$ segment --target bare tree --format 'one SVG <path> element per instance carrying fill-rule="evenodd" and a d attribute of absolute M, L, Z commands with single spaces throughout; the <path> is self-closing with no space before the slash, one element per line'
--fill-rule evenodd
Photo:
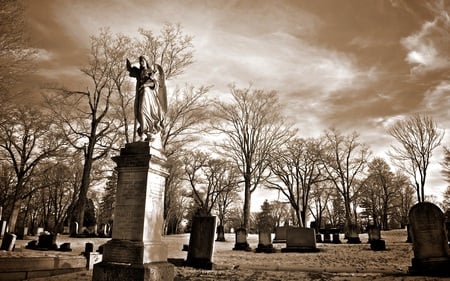
<path fill-rule="evenodd" d="M 393 144 L 390 155 L 396 164 L 414 179 L 418 202 L 422 202 L 426 199 L 424 191 L 428 168 L 433 151 L 441 144 L 444 133 L 439 130 L 436 123 L 429 116 L 423 115 L 415 115 L 407 119 L 399 121 L 389 128 L 388 132 L 398 143 L 395 147 Z"/>
<path fill-rule="evenodd" d="M 15 184 L 11 211 L 8 222 L 9 228 L 11 232 L 15 232 L 16 223 L 20 209 L 26 198 L 32 195 L 38 187 L 31 189 L 27 184 L 34 174 L 36 167 L 51 157 L 56 156 L 65 143 L 51 116 L 43 114 L 41 111 L 24 106 L 13 106 L 6 108 L 4 113 L 0 114 L 0 149 L 4 151 L 5 155 L 14 171 L 15 179 Z"/>
<path fill-rule="evenodd" d="M 32 64 L 34 57 L 36 53 L 36 49 L 31 48 L 27 36 L 25 20 L 25 5 L 24 1 L 10 0 L 0 0 L 1 9 L 0 15 L 0 103 L 4 104 L 7 101 L 12 99 L 11 90 L 15 94 L 21 91 L 21 81 L 28 76 L 33 69 Z"/>
<path fill-rule="evenodd" d="M 219 146 L 221 149 L 221 153 L 233 160 L 240 171 L 243 178 L 244 188 L 243 227 L 248 229 L 250 221 L 250 214 L 251 196 L 254 191 L 265 179 L 268 173 L 269 155 L 274 149 L 287 141 L 292 135 L 288 125 L 281 115 L 281 108 L 275 92 L 266 92 L 262 90 L 239 89 L 232 85 L 231 90 L 231 102 L 217 101 L 214 112 L 216 119 L 213 126 L 218 132 L 223 134 L 226 138 Z"/>
<path fill-rule="evenodd" d="M 444 159 L 442 163 L 442 173 L 444 176 L 450 188 L 450 150 L 448 147 L 444 147 Z"/>
<path fill-rule="evenodd" d="M 310 212 L 316 223 L 316 232 L 322 227 L 323 223 L 323 219 L 324 213 L 329 203 L 330 198 L 333 190 L 333 186 L 332 186 L 330 181 L 325 181 L 318 184 L 312 185 L 311 195 L 312 203 L 309 207 Z"/>
<path fill-rule="evenodd" d="M 310 200 L 310 195 L 313 185 L 325 180 L 322 174 L 321 155 L 321 144 L 319 139 L 301 139 L 295 138 L 272 152 L 269 166 L 274 178 L 267 180 L 269 188 L 273 188 L 279 190 L 287 199 L 295 212 L 296 218 L 300 227 L 304 227 L 305 222 Z"/>
<path fill-rule="evenodd" d="M 397 196 L 399 192 L 394 184 L 394 175 L 391 171 L 389 166 L 384 159 L 376 157 L 368 165 L 368 175 L 362 184 L 362 188 L 360 192 L 361 202 L 362 207 L 365 207 L 367 214 L 373 218 L 374 225 L 379 226 L 383 229 L 389 229 L 388 218 L 393 208 Z"/>
<path fill-rule="evenodd" d="M 185 35 L 180 24 L 166 23 L 163 27 L 159 35 L 155 35 L 151 30 L 146 30 L 142 28 L 139 29 L 140 34 L 144 37 L 144 40 L 137 42 L 137 51 L 150 57 L 150 60 L 161 65 L 164 70 L 166 79 L 170 79 L 183 73 L 188 66 L 193 63 L 193 43 L 192 45 L 193 36 Z"/>
<path fill-rule="evenodd" d="M 231 189 L 236 189 L 237 187 L 236 173 L 234 173 L 232 169 L 228 169 L 230 165 L 224 160 L 216 159 L 211 158 L 208 154 L 198 151 L 194 151 L 192 152 L 185 152 L 183 160 L 183 164 L 185 171 L 185 180 L 189 183 L 190 189 L 190 195 L 194 200 L 196 207 L 196 214 L 201 215 L 211 215 L 211 212 L 216 205 L 220 195 L 227 192 Z"/>
<path fill-rule="evenodd" d="M 86 206 L 88 190 L 91 183 L 91 173 L 94 163 L 106 157 L 114 146 L 119 144 L 119 131 L 121 127 L 120 119 L 111 113 L 114 96 L 118 91 L 116 77 L 124 74 L 126 53 L 122 46 L 123 41 L 121 37 L 113 37 L 108 30 L 102 30 L 98 37 L 92 36 L 90 60 L 87 66 L 81 69 L 82 73 L 88 77 L 92 85 L 84 91 L 61 89 L 62 95 L 54 96 L 49 102 L 51 109 L 55 111 L 64 130 L 66 138 L 75 149 L 83 153 L 84 157 L 84 166 L 77 200 L 72 213 L 72 219 L 78 221 L 81 227 L 84 220 L 84 211 Z M 122 64 L 117 57 L 119 53 L 123 55 Z"/>
<path fill-rule="evenodd" d="M 345 209 L 345 214 L 346 224 L 348 225 L 356 222 L 356 217 L 352 217 L 352 204 L 356 199 L 358 186 L 357 182 L 362 176 L 367 163 L 369 152 L 368 148 L 357 140 L 359 136 L 355 133 L 348 135 L 343 135 L 335 130 L 330 130 L 325 133 L 325 137 L 327 142 L 325 152 L 322 159 L 327 176 L 332 182 L 338 192 L 342 197 Z"/>
<path fill-rule="evenodd" d="M 208 86 L 196 89 L 192 86 L 186 85 L 180 89 L 176 89 L 169 99 L 169 107 L 166 116 L 165 129 L 162 135 L 162 146 L 168 158 L 168 162 L 169 174 L 165 182 L 164 211 L 164 217 L 166 225 L 166 230 L 174 229 L 176 224 L 180 221 L 184 212 L 180 210 L 181 203 L 185 203 L 181 193 L 179 192 L 181 183 L 182 166 L 179 161 L 182 155 L 183 148 L 200 139 L 201 135 L 204 130 L 203 124 L 209 119 L 208 99 L 205 97 L 209 90 Z M 169 229 L 168 224 L 173 225 Z"/>

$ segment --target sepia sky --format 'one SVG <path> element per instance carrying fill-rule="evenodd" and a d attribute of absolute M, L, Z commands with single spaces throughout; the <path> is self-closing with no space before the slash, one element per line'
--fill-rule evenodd
<path fill-rule="evenodd" d="M 77 1 L 27 0 L 27 17 L 33 43 L 40 49 L 38 68 L 39 81 L 59 81 L 68 85 L 81 77 L 79 69 L 87 60 L 90 35 L 97 35 L 101 27 L 109 27 L 113 33 L 121 33 L 138 37 L 138 27 L 158 33 L 165 22 L 180 23 L 185 33 L 194 36 L 195 61 L 184 74 L 171 81 L 169 87 L 190 83 L 196 86 L 213 85 L 212 94 L 227 94 L 230 83 L 242 88 L 251 85 L 254 89 L 276 90 L 285 109 L 284 114 L 299 128 L 301 137 L 317 137 L 327 128 L 335 127 L 346 133 L 359 132 L 361 140 L 370 146 L 375 156 L 384 156 L 394 140 L 386 134 L 386 128 L 396 120 L 415 113 L 428 113 L 442 129 L 450 128 L 450 1 L 400 0 L 385 1 L 381 0 L 299 0 L 285 1 L 265 0 L 257 1 L 211 0 L 163 1 L 133 0 L 129 1 L 115 0 Z M 442 150 L 437 150 L 434 156 L 425 193 L 440 196 L 447 186 L 441 175 Z M 450 130 L 442 143 L 450 147 Z"/>

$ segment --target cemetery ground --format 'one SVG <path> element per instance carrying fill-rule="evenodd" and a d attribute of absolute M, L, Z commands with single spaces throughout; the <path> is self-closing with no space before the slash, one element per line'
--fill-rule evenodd
<path fill-rule="evenodd" d="M 368 242 L 367 234 L 360 234 L 362 244 L 347 244 L 341 233 L 341 244 L 320 243 L 316 244 L 320 252 L 306 253 L 282 253 L 280 249 L 286 244 L 273 244 L 278 251 L 274 253 L 256 253 L 252 251 L 232 251 L 235 242 L 234 234 L 226 234 L 226 242 L 216 242 L 213 256 L 214 270 L 204 270 L 176 265 L 175 270 L 175 280 L 179 281 L 186 280 L 198 281 L 205 280 L 261 280 L 265 281 L 322 280 L 348 280 L 352 281 L 361 280 L 406 280 L 410 281 L 429 280 L 450 280 L 450 278 L 422 276 L 411 276 L 407 274 L 408 268 L 414 255 L 411 243 L 406 243 L 407 236 L 406 230 L 393 230 L 389 231 L 382 231 L 381 236 L 386 242 L 386 251 L 372 251 Z M 71 243 L 72 252 L 38 251 L 24 248 L 30 240 L 17 240 L 15 252 L 0 252 L 0 258 L 12 257 L 17 258 L 24 257 L 54 255 L 79 255 L 84 251 L 85 243 L 89 242 L 94 244 L 94 250 L 106 242 L 108 238 L 71 238 L 65 235 L 59 235 L 57 241 L 58 245 L 67 242 Z M 189 244 L 189 234 L 181 234 L 162 237 L 169 247 L 169 260 L 178 261 L 185 260 L 188 252 L 182 251 L 183 244 Z M 87 281 L 92 281 L 92 270 L 84 270 L 79 272 L 40 278 L 33 278 L 27 280 L 40 281 L 64 281 L 68 280 Z M 252 249 L 256 249 L 258 242 L 258 235 L 250 234 L 247 239 Z M 33 240 L 37 237 L 28 237 Z"/>

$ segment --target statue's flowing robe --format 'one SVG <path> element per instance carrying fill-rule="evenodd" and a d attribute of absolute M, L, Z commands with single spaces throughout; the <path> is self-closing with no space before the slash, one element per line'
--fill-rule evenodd
<path fill-rule="evenodd" d="M 139 124 L 138 132 L 140 136 L 144 135 L 155 134 L 163 130 L 165 114 L 167 110 L 167 97 L 163 70 L 158 64 L 158 79 L 151 79 L 150 74 L 151 69 L 132 67 L 128 69 L 131 77 L 135 77 L 137 79 L 136 88 L 136 95 L 134 107 L 134 111 L 136 119 Z"/>

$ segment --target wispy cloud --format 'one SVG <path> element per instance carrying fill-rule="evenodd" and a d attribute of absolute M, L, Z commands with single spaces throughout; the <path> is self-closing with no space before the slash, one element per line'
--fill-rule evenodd
<path fill-rule="evenodd" d="M 450 17 L 448 13 L 444 8 L 444 1 L 436 1 L 435 5 L 429 6 L 432 11 L 435 12 L 434 20 L 423 23 L 421 29 L 413 34 L 401 40 L 402 45 L 406 48 L 408 52 L 405 60 L 413 66 L 411 70 L 413 74 L 422 74 L 426 72 L 450 67 L 450 52 L 449 48 L 450 44 Z"/>

